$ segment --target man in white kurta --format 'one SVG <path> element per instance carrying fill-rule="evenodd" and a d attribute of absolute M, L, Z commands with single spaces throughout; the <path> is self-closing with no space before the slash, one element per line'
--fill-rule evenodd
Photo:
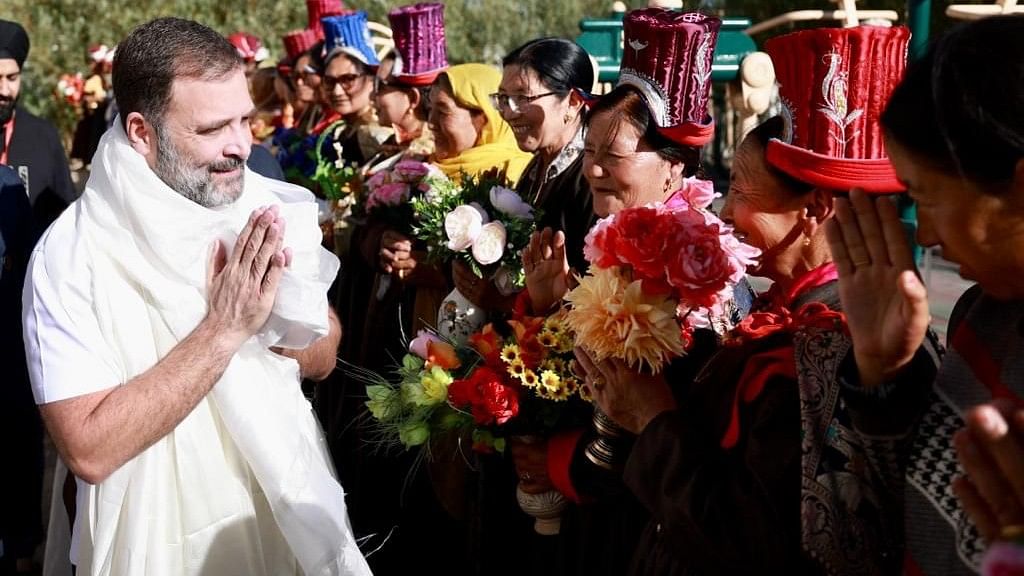
<path fill-rule="evenodd" d="M 211 29 L 186 20 L 162 18 L 139 27 L 120 45 L 112 74 L 122 116 L 101 141 L 85 193 L 46 233 L 33 254 L 24 294 L 25 338 L 33 390 L 43 418 L 64 462 L 79 482 L 71 557 L 80 575 L 281 574 L 370 574 L 349 527 L 343 491 L 334 476 L 317 422 L 300 390 L 300 377 L 324 378 L 332 369 L 341 328 L 327 306 L 326 289 L 338 271 L 337 258 L 321 248 L 316 205 L 308 191 L 260 177 L 243 167 L 251 145 L 248 121 L 253 109 L 241 62 L 231 45 Z"/>

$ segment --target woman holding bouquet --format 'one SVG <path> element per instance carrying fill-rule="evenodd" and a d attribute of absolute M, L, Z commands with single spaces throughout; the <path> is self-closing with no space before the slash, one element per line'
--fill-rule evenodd
<path fill-rule="evenodd" d="M 914 415 L 923 413 L 906 472 L 906 574 L 1019 574 L 1024 563 L 1024 471 L 1024 419 L 1021 365 L 1024 360 L 1024 297 L 1021 224 L 1024 217 L 1024 118 L 1020 113 L 1024 91 L 1024 16 L 994 16 L 963 25 L 939 39 L 922 58 L 911 64 L 880 120 L 895 171 L 917 204 L 919 244 L 941 247 L 943 256 L 959 265 L 961 276 L 978 282 L 958 300 L 949 320 L 948 347 L 931 395 L 919 396 Z M 828 235 L 839 271 L 840 294 L 847 312 L 863 385 L 909 370 L 912 353 L 925 337 L 929 319 L 927 291 L 914 271 L 894 205 L 856 192 L 840 203 Z M 884 383 L 877 387 L 881 412 L 895 418 L 907 417 L 896 390 Z"/>
<path fill-rule="evenodd" d="M 891 413 L 885 413 L 874 381 L 861 386 L 847 325 L 839 303 L 836 268 L 826 242 L 823 224 L 835 215 L 835 191 L 858 185 L 874 193 L 895 193 L 902 189 L 882 149 L 877 118 L 888 95 L 903 73 L 908 35 L 905 28 L 865 28 L 808 30 L 769 40 L 765 48 L 774 60 L 787 113 L 755 129 L 738 148 L 723 217 L 763 253 L 754 272 L 775 282 L 690 385 L 630 371 L 618 361 L 597 361 L 582 348 L 578 355 L 597 403 L 609 417 L 638 437 L 623 472 L 625 483 L 654 515 L 634 562 L 634 573 L 747 573 L 757 570 L 788 573 L 853 574 L 897 573 L 901 567 L 902 455 L 908 448 L 917 414 L 909 409 L 924 392 L 935 371 L 938 345 L 927 340 L 914 352 L 898 384 L 887 384 Z"/>
<path fill-rule="evenodd" d="M 590 112 L 582 169 L 591 189 L 594 214 L 605 217 L 658 202 L 675 208 L 689 206 L 703 211 L 715 197 L 711 182 L 698 179 L 701 147 L 713 137 L 713 124 L 708 115 L 711 58 L 721 21 L 698 14 L 651 9 L 630 12 L 624 22 L 627 47 L 617 88 L 596 102 Z M 584 455 L 596 432 L 590 429 L 559 434 L 542 444 L 512 448 L 522 483 L 539 490 L 553 486 L 578 504 L 565 515 L 561 539 L 563 574 L 625 574 L 651 514 L 622 482 L 621 461 L 612 463 L 613 471 L 597 465 Z M 519 310 L 544 315 L 560 303 L 571 285 L 564 235 L 536 234 L 523 256 L 528 289 Z M 708 330 L 699 331 L 687 357 L 676 360 L 668 369 L 673 382 L 688 382 L 715 348 L 717 336 Z M 737 302 L 729 306 L 733 314 L 723 314 L 717 319 L 721 325 L 739 320 L 750 303 L 745 283 L 736 290 Z M 628 454 L 629 445 L 617 445 L 617 455 Z M 672 74 L 679 69 L 692 71 L 687 74 Z"/>

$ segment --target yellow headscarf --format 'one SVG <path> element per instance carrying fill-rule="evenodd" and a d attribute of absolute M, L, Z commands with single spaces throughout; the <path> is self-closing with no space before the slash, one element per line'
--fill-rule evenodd
<path fill-rule="evenodd" d="M 460 171 L 472 175 L 477 175 L 496 167 L 505 171 L 507 177 L 514 185 L 533 156 L 520 150 L 510 127 L 502 118 L 490 101 L 489 95 L 497 92 L 501 79 L 501 73 L 493 67 L 484 64 L 470 63 L 449 67 L 446 73 L 452 87 L 454 99 L 462 107 L 480 111 L 485 115 L 486 123 L 483 127 L 477 145 L 451 158 L 434 162 L 448 177 L 457 177 Z"/>

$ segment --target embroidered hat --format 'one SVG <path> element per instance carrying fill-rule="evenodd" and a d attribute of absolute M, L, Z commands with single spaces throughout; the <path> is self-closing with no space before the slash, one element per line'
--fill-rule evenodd
<path fill-rule="evenodd" d="M 840 190 L 859 187 L 868 192 L 890 193 L 903 191 L 905 187 L 899 181 L 884 149 L 882 131 L 879 119 L 893 90 L 902 78 L 906 65 L 909 30 L 904 27 L 883 27 L 862 26 L 851 28 L 833 28 L 806 30 L 767 40 L 765 47 L 775 66 L 786 127 L 782 138 L 771 140 L 766 148 L 766 160 L 775 167 L 801 181 L 827 189 Z"/>
<path fill-rule="evenodd" d="M 263 46 L 261 41 L 257 36 L 244 32 L 235 32 L 228 37 L 229 42 L 234 46 L 241 57 L 247 62 L 261 62 L 269 56 L 268 50 Z"/>
<path fill-rule="evenodd" d="M 292 31 L 283 36 L 282 39 L 288 58 L 294 60 L 304 53 L 310 50 L 318 41 L 316 30 L 309 29 Z"/>
<path fill-rule="evenodd" d="M 441 72 L 448 68 L 444 19 L 444 3 L 418 3 L 392 10 L 388 14 L 397 56 L 391 75 L 396 82 L 412 86 L 426 86 L 431 84 Z"/>
<path fill-rule="evenodd" d="M 674 142 L 688 146 L 701 146 L 713 139 L 714 123 L 707 110 L 710 97 L 712 61 L 721 22 L 718 18 L 695 12 L 681 12 L 657 8 L 647 8 L 629 12 L 624 21 L 624 49 L 617 86 L 630 85 L 641 92 L 661 133 Z"/>
<path fill-rule="evenodd" d="M 307 10 L 307 28 L 315 32 L 318 41 L 324 39 L 324 33 L 321 22 L 323 18 L 330 16 L 340 15 L 347 12 L 341 0 L 306 0 Z"/>
<path fill-rule="evenodd" d="M 325 36 L 324 45 L 325 57 L 323 62 L 328 63 L 336 56 L 343 53 L 371 67 L 379 65 L 379 61 L 373 48 L 369 29 L 367 23 L 367 14 L 364 10 L 342 15 L 325 17 L 322 21 Z"/>

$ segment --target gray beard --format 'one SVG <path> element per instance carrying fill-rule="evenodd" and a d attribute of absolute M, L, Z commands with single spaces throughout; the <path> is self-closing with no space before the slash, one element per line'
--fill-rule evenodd
<path fill-rule="evenodd" d="M 240 173 L 238 178 L 224 183 L 223 189 L 217 187 L 212 178 L 212 171 L 239 168 L 245 163 L 238 159 L 230 159 L 199 168 L 192 165 L 187 157 L 173 144 L 166 130 L 157 130 L 157 157 L 154 171 L 163 182 L 178 193 L 204 207 L 211 208 L 231 204 L 242 194 L 244 172 Z"/>

